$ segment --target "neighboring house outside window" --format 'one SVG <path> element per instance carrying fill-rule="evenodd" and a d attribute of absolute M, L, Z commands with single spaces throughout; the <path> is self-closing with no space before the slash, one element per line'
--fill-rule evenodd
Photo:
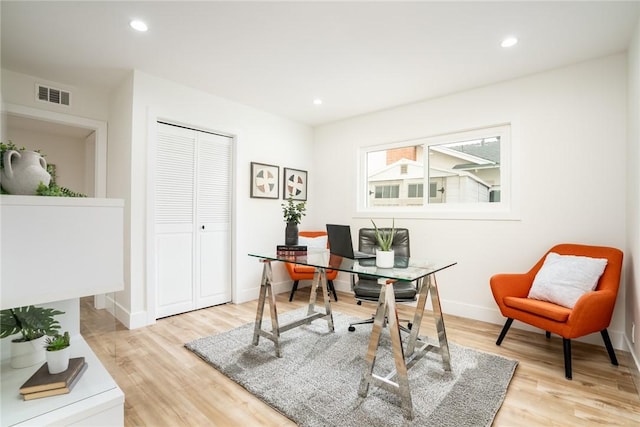
<path fill-rule="evenodd" d="M 495 127 L 417 140 L 407 143 L 391 144 L 383 149 L 376 148 L 364 148 L 362 152 L 365 166 L 367 195 L 364 208 L 379 208 L 385 206 L 422 208 L 427 209 L 429 205 L 452 204 L 470 206 L 482 204 L 500 204 L 505 198 L 505 183 L 509 178 L 510 165 L 504 165 L 510 159 L 506 154 L 510 153 L 510 125 Z M 429 191 L 425 199 L 424 188 L 427 183 Z"/>

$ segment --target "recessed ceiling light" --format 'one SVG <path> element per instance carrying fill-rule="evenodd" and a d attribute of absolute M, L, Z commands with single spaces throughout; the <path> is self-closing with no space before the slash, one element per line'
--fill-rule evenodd
<path fill-rule="evenodd" d="M 317 98 L 313 100 L 313 104 L 316 105 L 320 105 L 322 104 L 322 100 L 318 98 Z"/>
<path fill-rule="evenodd" d="M 515 37 L 510 36 L 510 37 L 505 38 L 501 43 L 501 46 L 505 48 L 514 46 L 515 45 L 518 43 L 518 39 Z"/>
<path fill-rule="evenodd" d="M 148 30 L 146 23 L 140 20 L 133 20 L 130 22 L 130 26 L 134 29 L 141 32 L 144 32 Z"/>

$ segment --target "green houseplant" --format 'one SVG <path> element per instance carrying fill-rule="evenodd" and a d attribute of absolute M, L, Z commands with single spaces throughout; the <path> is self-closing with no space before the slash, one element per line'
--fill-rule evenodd
<path fill-rule="evenodd" d="M 286 203 L 281 204 L 283 211 L 284 216 L 284 220 L 287 224 L 292 223 L 296 224 L 300 224 L 302 217 L 306 215 L 306 202 L 303 201 L 296 204 L 290 195 Z"/>
<path fill-rule="evenodd" d="M 70 337 L 68 331 L 65 331 L 63 335 L 57 334 L 52 337 L 47 337 L 45 341 L 45 347 L 47 351 L 57 351 L 62 350 L 70 346 Z"/>
<path fill-rule="evenodd" d="M 392 221 L 392 226 L 390 230 L 380 230 L 372 219 L 371 221 L 374 227 L 376 240 L 379 248 L 376 249 L 376 266 L 382 268 L 393 268 L 394 264 L 394 253 L 392 246 L 395 235 L 395 220 Z"/>
<path fill-rule="evenodd" d="M 68 369 L 70 354 L 70 337 L 68 331 L 65 331 L 63 335 L 57 334 L 51 337 L 47 337 L 45 343 L 47 364 L 49 373 L 51 374 L 55 374 L 66 371 Z"/>
<path fill-rule="evenodd" d="M 303 201 L 296 203 L 290 195 L 286 203 L 281 204 L 283 211 L 284 220 L 287 224 L 285 231 L 285 245 L 298 245 L 298 225 L 301 221 L 302 217 L 306 215 L 306 202 Z"/>
<path fill-rule="evenodd" d="M 393 218 L 392 223 L 391 232 L 382 231 L 379 229 L 373 220 L 371 220 L 375 230 L 375 236 L 380 250 L 385 251 L 391 251 L 393 240 L 395 236 L 395 221 Z"/>
<path fill-rule="evenodd" d="M 11 340 L 11 367 L 18 368 L 31 366 L 45 360 L 44 341 L 46 335 L 56 336 L 60 328 L 60 323 L 53 317 L 65 313 L 52 308 L 38 307 L 32 305 L 28 306 L 0 310 L 0 338 L 5 338 L 20 333 L 21 337 Z"/>

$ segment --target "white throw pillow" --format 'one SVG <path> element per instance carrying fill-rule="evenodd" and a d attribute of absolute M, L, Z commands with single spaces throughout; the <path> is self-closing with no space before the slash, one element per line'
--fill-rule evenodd
<path fill-rule="evenodd" d="M 529 298 L 552 302 L 568 308 L 573 308 L 578 299 L 584 294 L 595 289 L 599 279 L 606 267 L 607 259 L 568 255 L 560 255 L 551 251 L 545 259 L 543 265 L 536 275 L 528 296 Z"/>
<path fill-rule="evenodd" d="M 309 249 L 315 248 L 326 249 L 327 245 L 327 235 L 322 235 L 324 236 L 312 237 L 298 236 L 298 245 L 305 245 Z"/>

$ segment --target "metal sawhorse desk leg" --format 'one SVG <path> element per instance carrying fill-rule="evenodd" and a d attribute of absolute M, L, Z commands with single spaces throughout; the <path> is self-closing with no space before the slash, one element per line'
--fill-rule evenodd
<path fill-rule="evenodd" d="M 316 319 L 323 319 L 327 321 L 330 332 L 334 332 L 334 327 L 330 301 L 327 290 L 326 270 L 323 268 L 316 268 L 312 284 L 310 298 L 307 313 L 305 317 L 294 321 L 284 325 L 279 324 L 276 301 L 272 286 L 272 269 L 270 260 L 260 260 L 263 264 L 263 270 L 252 343 L 257 346 L 261 336 L 274 342 L 276 355 L 277 357 L 281 357 L 280 338 L 281 333 L 299 326 L 310 323 Z M 318 285 L 321 287 L 324 300 L 325 310 L 324 314 L 315 310 L 316 302 L 316 296 Z M 262 329 L 262 323 L 265 305 L 269 304 L 270 315 L 272 330 L 268 331 Z"/>

